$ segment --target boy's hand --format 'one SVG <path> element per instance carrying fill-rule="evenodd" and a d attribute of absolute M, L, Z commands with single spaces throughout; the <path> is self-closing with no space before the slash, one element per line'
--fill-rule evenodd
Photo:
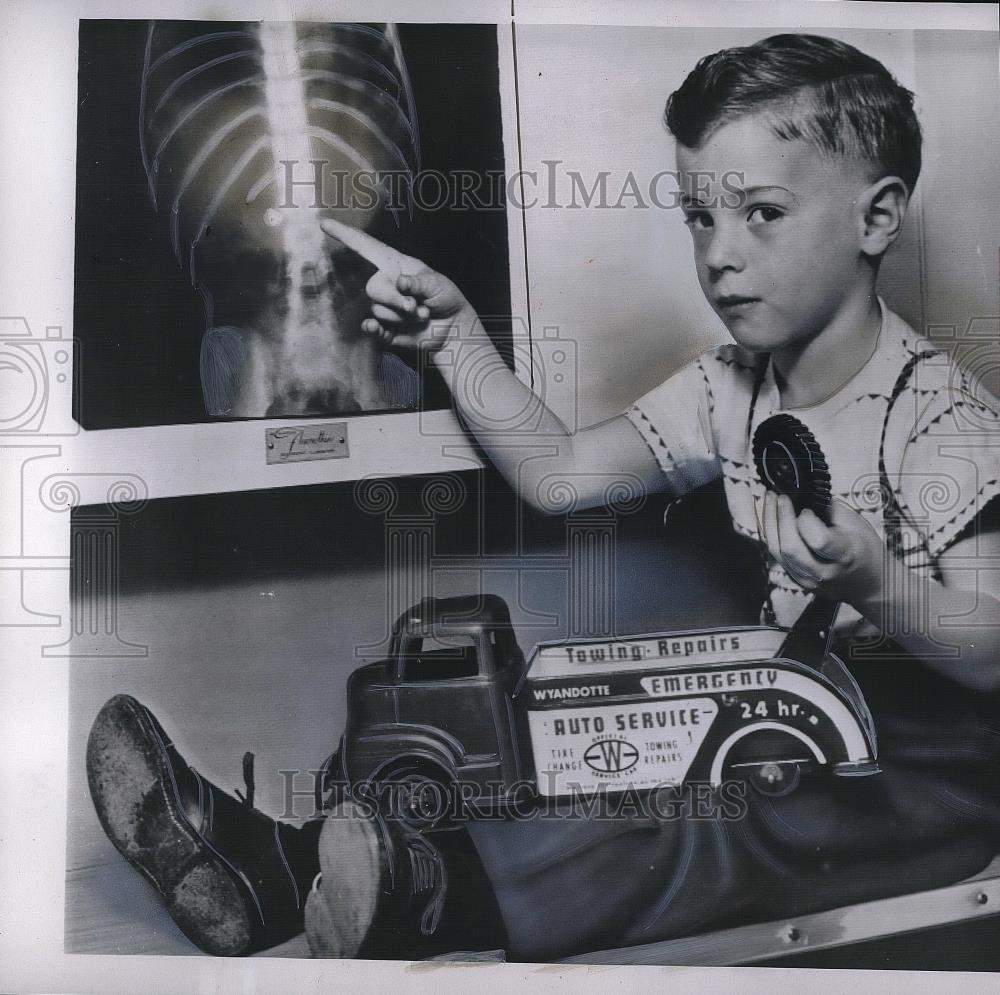
<path fill-rule="evenodd" d="M 841 501 L 835 500 L 830 505 L 831 524 L 827 525 L 813 512 L 807 509 L 796 515 L 791 498 L 767 490 L 764 501 L 762 532 L 770 553 L 802 587 L 828 598 L 857 606 L 877 595 L 882 585 L 884 558 L 890 554 L 879 535 L 863 517 Z"/>
<path fill-rule="evenodd" d="M 474 311 L 454 283 L 419 260 L 401 253 L 365 232 L 332 219 L 320 221 L 323 231 L 378 267 L 365 288 L 372 303 L 372 316 L 362 321 L 362 330 L 384 345 L 433 351 L 439 349 L 447 339 L 458 315 L 467 315 L 470 324 L 476 320 Z"/>

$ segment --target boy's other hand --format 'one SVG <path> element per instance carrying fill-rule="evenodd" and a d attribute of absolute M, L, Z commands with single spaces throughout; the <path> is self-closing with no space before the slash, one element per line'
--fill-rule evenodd
<path fill-rule="evenodd" d="M 332 219 L 320 221 L 323 232 L 342 243 L 378 268 L 368 282 L 366 292 L 371 302 L 372 317 L 362 321 L 362 330 L 377 339 L 382 345 L 433 351 L 443 346 L 456 324 L 455 317 L 466 315 L 470 326 L 476 319 L 475 313 L 456 285 L 446 277 L 428 267 L 421 261 L 398 251 L 365 232 Z"/>
<path fill-rule="evenodd" d="M 885 544 L 871 525 L 859 514 L 843 502 L 835 499 L 831 504 L 829 526 L 808 508 L 797 515 L 788 495 L 780 495 L 768 490 L 765 496 L 763 514 L 763 534 L 770 553 L 800 586 L 828 598 L 857 606 L 877 595 L 882 583 L 884 557 L 889 555 Z"/>

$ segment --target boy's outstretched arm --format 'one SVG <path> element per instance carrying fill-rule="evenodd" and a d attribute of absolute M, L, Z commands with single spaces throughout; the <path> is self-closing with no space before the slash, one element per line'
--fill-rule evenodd
<path fill-rule="evenodd" d="M 643 439 L 624 415 L 573 434 L 506 366 L 480 325 L 478 315 L 452 281 L 410 256 L 398 252 L 368 234 L 333 220 L 324 220 L 322 230 L 378 267 L 365 289 L 372 303 L 372 315 L 361 327 L 385 346 L 425 351 L 442 376 L 455 401 L 457 411 L 497 469 L 524 501 L 544 513 L 560 513 L 607 503 L 610 497 L 623 497 L 623 488 L 635 496 L 667 488 L 665 477 Z"/>

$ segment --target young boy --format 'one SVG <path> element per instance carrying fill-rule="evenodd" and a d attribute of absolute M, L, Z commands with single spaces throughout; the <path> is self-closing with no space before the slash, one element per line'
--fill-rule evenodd
<path fill-rule="evenodd" d="M 722 476 L 735 529 L 761 546 L 768 563 L 768 594 L 761 621 L 791 626 L 814 593 L 842 602 L 833 648 L 849 663 L 876 717 L 882 774 L 858 781 L 816 779 L 785 798 L 748 797 L 748 814 L 741 820 L 571 819 L 469 823 L 467 831 L 419 835 L 346 804 L 326 818 L 318 844 L 320 869 L 304 905 L 312 951 L 327 956 L 412 956 L 460 946 L 505 947 L 513 959 L 548 959 L 592 949 L 648 942 L 734 921 L 790 915 L 953 881 L 982 867 L 996 851 L 1000 795 L 992 785 L 1000 732 L 995 715 L 1000 679 L 1000 570 L 976 569 L 976 558 L 1000 555 L 992 501 L 1000 487 L 1000 462 L 986 444 L 1000 426 L 995 408 L 951 362 L 885 306 L 874 291 L 881 258 L 898 237 L 920 168 L 921 137 L 911 98 L 881 64 L 842 42 L 810 36 L 781 35 L 704 58 L 667 102 L 666 124 L 676 139 L 679 180 L 700 286 L 736 342 L 706 354 L 608 421 L 571 435 L 502 364 L 461 292 L 446 277 L 333 220 L 323 230 L 378 267 L 367 288 L 373 311 L 362 327 L 385 346 L 425 350 L 453 392 L 457 409 L 487 454 L 523 499 L 544 511 L 555 481 L 571 485 L 578 508 L 603 503 L 610 472 L 644 490 L 681 494 Z M 107 770 L 129 753 L 158 792 L 152 809 L 172 825 L 184 821 L 184 850 L 222 896 L 202 918 L 213 927 L 238 925 L 246 939 L 215 952 L 245 952 L 266 942 L 255 923 L 277 888 L 219 851 L 203 823 L 193 830 L 176 793 L 158 787 L 190 769 L 166 746 L 155 748 L 156 720 L 128 698 L 95 723 L 91 784 L 98 810 L 115 843 L 158 883 L 182 924 L 193 917 L 169 858 L 153 867 L 133 828 L 109 817 L 124 797 Z M 764 489 L 753 463 L 755 428 L 777 412 L 791 412 L 813 432 L 829 462 L 834 500 L 827 521 Z M 296 894 L 281 913 L 293 924 L 319 826 L 315 824 L 295 868 L 281 855 Z M 963 458 L 950 458 L 941 441 L 962 431 Z M 518 430 L 518 414 L 531 411 L 532 431 Z M 187 929 L 204 948 L 207 929 Z"/>

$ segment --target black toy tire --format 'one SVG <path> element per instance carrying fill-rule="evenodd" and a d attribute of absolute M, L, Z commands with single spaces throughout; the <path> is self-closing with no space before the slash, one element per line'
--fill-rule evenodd
<path fill-rule="evenodd" d="M 442 828 L 452 821 L 455 793 L 455 783 L 444 771 L 436 766 L 415 761 L 411 763 L 401 763 L 382 772 L 370 782 L 369 791 L 375 799 L 380 811 L 403 822 L 407 827 L 417 831 L 424 831 L 434 828 Z"/>
<path fill-rule="evenodd" d="M 833 491 L 828 465 L 820 445 L 808 428 L 794 416 L 784 413 L 768 418 L 758 426 L 753 439 L 753 456 L 758 475 L 767 488 L 790 497 L 797 513 L 808 508 L 827 521 Z"/>

